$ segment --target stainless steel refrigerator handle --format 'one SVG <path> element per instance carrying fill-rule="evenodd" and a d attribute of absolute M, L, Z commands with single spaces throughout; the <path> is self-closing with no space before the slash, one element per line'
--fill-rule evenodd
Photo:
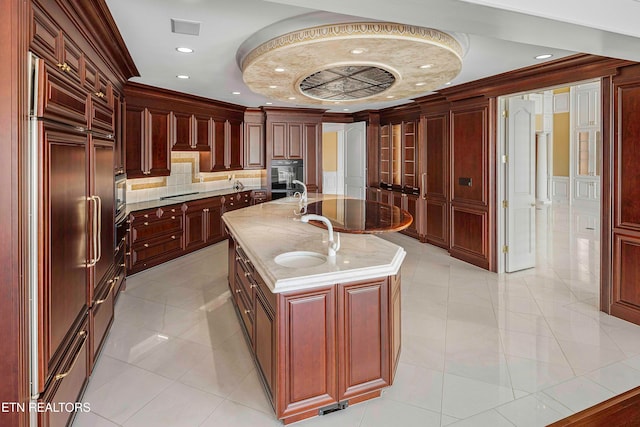
<path fill-rule="evenodd" d="M 102 225 L 101 216 L 102 202 L 99 196 L 96 195 L 94 196 L 97 201 L 96 213 L 97 223 L 98 224 L 97 229 L 97 233 L 95 233 L 95 239 L 96 243 L 97 253 L 96 264 L 101 258 L 101 239 Z"/>
<path fill-rule="evenodd" d="M 95 230 L 97 226 L 97 220 L 96 216 L 97 208 L 97 199 L 93 196 L 89 196 L 87 199 L 88 201 L 93 202 L 95 207 L 93 211 L 92 225 L 93 227 L 92 240 L 92 255 L 95 255 L 97 251 L 96 236 Z M 98 260 L 92 257 L 90 261 L 87 264 L 87 268 L 95 266 Z"/>

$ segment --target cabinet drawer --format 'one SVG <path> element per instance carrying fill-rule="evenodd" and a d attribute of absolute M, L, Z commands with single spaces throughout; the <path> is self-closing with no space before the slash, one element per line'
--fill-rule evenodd
<path fill-rule="evenodd" d="M 137 243 L 133 246 L 131 255 L 132 259 L 132 268 L 137 266 L 146 267 L 157 264 L 177 256 L 183 249 L 183 237 L 181 233 L 179 234 L 171 234 L 148 240 Z"/>
<path fill-rule="evenodd" d="M 39 403 L 44 404 L 63 404 L 69 402 L 76 402 L 80 396 L 83 390 L 88 377 L 89 359 L 89 331 L 86 319 L 65 355 L 62 362 L 59 366 L 46 390 L 40 396 Z M 64 411 L 57 412 L 49 411 L 38 413 L 38 425 L 45 427 L 66 427 L 73 413 Z"/>
<path fill-rule="evenodd" d="M 136 220 L 132 225 L 131 232 L 131 243 L 135 245 L 138 241 L 152 238 L 160 234 L 169 233 L 176 235 L 182 234 L 183 226 L 183 219 L 181 214 L 179 215 L 171 215 L 160 219 L 145 221 L 140 221 Z"/>
<path fill-rule="evenodd" d="M 114 135 L 114 116 L 113 109 L 103 100 L 98 101 L 94 95 L 92 99 L 90 119 L 90 129 L 94 131 L 102 132 L 110 135 Z M 102 92 L 97 92 L 98 94 L 102 94 L 102 96 L 107 96 Z"/>
<path fill-rule="evenodd" d="M 252 306 L 246 298 L 247 295 L 243 289 L 241 292 L 237 292 L 234 295 L 235 302 L 245 327 L 245 329 L 250 340 L 253 344 L 253 315 Z M 236 273 L 236 291 L 240 288 L 240 277 Z"/>
<path fill-rule="evenodd" d="M 120 280 L 114 276 L 106 285 L 105 288 L 94 302 L 93 306 L 90 311 L 90 318 L 91 344 L 93 360 L 96 359 L 105 337 L 114 317 L 114 293 Z"/>

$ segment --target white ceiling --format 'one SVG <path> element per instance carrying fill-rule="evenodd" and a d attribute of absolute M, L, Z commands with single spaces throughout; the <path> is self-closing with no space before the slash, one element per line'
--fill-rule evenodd
<path fill-rule="evenodd" d="M 324 23 L 349 20 L 339 13 L 360 18 L 382 20 L 424 26 L 467 35 L 468 50 L 464 58 L 462 72 L 452 81 L 454 85 L 538 63 L 533 57 L 542 53 L 552 53 L 555 59 L 578 52 L 583 52 L 640 61 L 640 28 L 637 24 L 640 13 L 640 2 L 633 0 L 536 0 L 399 0 L 389 1 L 359 0 L 270 0 L 106 0 L 141 75 L 133 81 L 247 106 L 261 106 L 271 101 L 275 106 L 305 106 L 273 101 L 251 92 L 244 83 L 235 57 L 242 44 L 267 26 L 292 30 Z M 170 18 L 201 22 L 200 36 L 171 34 Z M 351 111 L 384 108 L 409 101 L 405 99 L 390 102 L 352 106 Z M 180 45 L 195 49 L 193 54 L 181 54 L 174 49 Z M 191 77 L 186 80 L 176 79 L 180 73 Z M 317 12 L 320 3 L 325 12 Z M 286 25 L 272 25 L 282 20 Z"/>

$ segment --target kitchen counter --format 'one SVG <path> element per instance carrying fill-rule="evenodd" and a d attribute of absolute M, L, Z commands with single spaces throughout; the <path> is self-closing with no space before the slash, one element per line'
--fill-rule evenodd
<path fill-rule="evenodd" d="M 229 230 L 272 292 L 277 293 L 380 277 L 397 275 L 406 254 L 403 248 L 373 235 L 351 234 L 340 233 L 341 247 L 333 262 L 330 258 L 323 264 L 317 266 L 302 268 L 290 268 L 279 265 L 273 260 L 277 255 L 292 251 L 308 251 L 327 255 L 328 231 L 300 221 L 300 205 L 296 202 L 285 202 L 277 200 L 240 210 L 224 213 L 223 219 Z M 309 203 L 324 199 L 343 198 L 340 196 L 318 195 L 309 199 Z"/>
<path fill-rule="evenodd" d="M 232 188 L 218 190 L 205 192 L 200 192 L 192 194 L 187 194 L 179 196 L 170 196 L 166 198 L 136 203 L 128 203 L 126 206 L 126 214 L 136 211 L 155 208 L 186 202 L 208 198 L 227 195 L 242 192 L 261 189 L 264 187 L 256 186 L 245 186 L 244 189 L 237 191 Z"/>

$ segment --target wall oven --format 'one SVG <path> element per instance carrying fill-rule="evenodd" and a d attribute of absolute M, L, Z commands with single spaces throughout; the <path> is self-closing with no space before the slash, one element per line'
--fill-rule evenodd
<path fill-rule="evenodd" d="M 271 168 L 270 172 L 271 178 L 271 193 L 272 199 L 276 199 L 291 196 L 296 192 L 303 192 L 302 186 L 293 183 L 294 180 L 304 181 L 303 160 L 273 160 L 271 163 Z"/>
<path fill-rule="evenodd" d="M 125 217 L 126 205 L 126 174 L 119 174 L 115 176 L 115 190 L 114 194 L 115 202 L 115 222 L 118 223 L 122 221 Z"/>

